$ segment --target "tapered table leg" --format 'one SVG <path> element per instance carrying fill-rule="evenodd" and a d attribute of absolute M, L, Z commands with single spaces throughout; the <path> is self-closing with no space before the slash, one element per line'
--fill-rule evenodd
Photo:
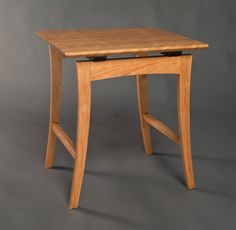
<path fill-rule="evenodd" d="M 180 73 L 178 77 L 177 84 L 178 109 L 178 118 L 180 134 L 180 144 L 182 151 L 182 158 L 185 176 L 186 184 L 189 189 L 193 189 L 195 186 L 193 171 L 192 160 L 191 148 L 190 131 L 190 85 L 191 73 L 192 57 L 191 55 L 181 56 L 181 64 Z"/>
<path fill-rule="evenodd" d="M 146 75 L 137 75 L 136 79 L 137 83 L 137 89 L 138 103 L 140 120 L 142 136 L 143 137 L 143 141 L 146 153 L 148 154 L 152 154 L 153 153 L 151 140 L 150 129 L 149 124 L 144 120 L 143 115 L 148 113 L 148 104 L 147 85 L 147 80 L 148 80 Z"/>
<path fill-rule="evenodd" d="M 79 201 L 84 173 L 86 159 L 88 139 L 89 133 L 90 118 L 91 102 L 91 91 L 90 68 L 90 62 L 85 63 L 81 63 L 77 62 L 77 72 L 78 90 L 78 94 L 77 99 L 78 97 L 77 118 L 77 127 L 76 150 L 76 155 L 74 165 L 74 170 L 73 175 L 72 184 L 69 207 L 72 209 L 77 208 Z"/>
<path fill-rule="evenodd" d="M 62 74 L 62 58 L 61 54 L 57 49 L 50 45 L 49 44 L 50 64 L 50 119 L 49 123 L 48 140 L 47 149 L 46 153 L 45 166 L 46 168 L 50 168 L 52 166 L 54 158 L 55 152 L 56 136 L 53 131 L 52 128 L 52 124 L 54 123 L 58 123 L 59 121 L 60 107 L 61 94 Z"/>

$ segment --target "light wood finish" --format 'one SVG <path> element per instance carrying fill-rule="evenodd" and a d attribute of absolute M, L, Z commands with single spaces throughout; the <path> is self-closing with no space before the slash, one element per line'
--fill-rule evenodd
<path fill-rule="evenodd" d="M 141 129 L 145 151 L 148 154 L 152 154 L 153 152 L 151 140 L 150 129 L 149 124 L 144 120 L 143 115 L 147 113 L 148 113 L 148 95 L 147 91 L 148 91 L 147 87 L 147 83 L 148 79 L 146 75 L 137 75 L 136 79 L 137 87 L 137 91 L 138 103 L 139 113 L 140 119 Z"/>
<path fill-rule="evenodd" d="M 193 174 L 190 137 L 190 80 L 192 57 L 191 55 L 174 56 L 144 57 L 153 52 L 168 52 L 188 50 L 194 50 L 208 48 L 207 44 L 182 36 L 156 28 L 128 28 L 124 29 L 92 29 L 72 30 L 50 31 L 42 31 L 36 32 L 39 36 L 48 42 L 50 54 L 50 76 L 51 82 L 49 131 L 45 165 L 46 168 L 51 168 L 55 153 L 55 144 L 57 136 L 75 159 L 69 206 L 71 208 L 77 208 L 79 202 L 83 179 L 86 160 L 90 121 L 91 99 L 91 85 L 92 81 L 101 80 L 132 75 L 136 75 L 137 83 L 137 92 L 142 134 L 146 153 L 150 154 L 153 152 L 151 143 L 150 130 L 150 125 L 157 129 L 180 146 L 182 150 L 182 157 L 186 183 L 187 187 L 191 190 L 195 186 Z M 114 55 L 127 54 L 138 55 L 143 57 L 130 58 L 95 62 L 87 61 L 77 62 L 77 86 L 78 90 L 77 95 L 78 102 L 77 111 L 77 135 L 75 145 L 59 125 L 59 121 L 62 75 L 62 59 L 73 57 L 105 56 Z M 178 116 L 179 129 L 179 136 L 169 128 L 148 113 L 147 98 L 147 74 L 173 74 L 177 75 Z"/>
<path fill-rule="evenodd" d="M 65 57 L 92 56 L 118 54 L 139 54 L 143 52 L 156 52 L 186 50 L 203 49 L 208 47 L 208 45 L 199 41 L 193 40 L 187 37 L 182 36 L 161 29 L 153 28 L 123 28 L 117 29 L 82 29 L 78 30 L 40 31 L 37 32 L 38 35 L 49 43 L 58 48 L 62 52 Z"/>
<path fill-rule="evenodd" d="M 75 150 L 75 146 L 73 142 L 70 138 L 64 131 L 60 126 L 59 124 L 55 123 L 56 124 L 52 124 L 52 127 L 53 131 L 55 134 L 65 147 L 74 159 L 75 159 L 76 152 Z"/>
<path fill-rule="evenodd" d="M 171 130 L 171 129 L 161 122 L 153 117 L 152 115 L 148 114 L 144 114 L 143 117 L 146 122 L 158 130 L 163 134 L 173 141 L 177 144 L 180 144 L 180 141 L 178 135 Z"/>
<path fill-rule="evenodd" d="M 56 136 L 52 129 L 53 122 L 54 123 L 58 123 L 59 121 L 60 107 L 61 94 L 62 76 L 62 56 L 60 52 L 55 48 L 53 46 L 49 45 L 50 63 L 50 116 L 49 125 L 48 140 L 46 156 L 45 163 L 45 168 L 51 168 L 52 166 L 55 153 Z"/>
<path fill-rule="evenodd" d="M 91 80 L 100 80 L 113 78 L 118 77 L 123 77 L 133 75 L 157 74 L 178 74 L 180 70 L 181 57 L 170 57 L 161 56 L 157 57 L 147 57 L 133 58 L 121 59 L 109 60 L 102 62 L 91 62 Z"/>
<path fill-rule="evenodd" d="M 189 112 L 190 75 L 192 55 L 183 55 L 174 57 L 161 56 L 157 57 L 146 57 L 110 60 L 99 62 L 83 61 L 77 62 L 78 100 L 77 115 L 77 133 L 75 153 L 73 153 L 73 143 L 60 127 L 57 123 L 53 123 L 52 128 L 58 137 L 66 147 L 68 151 L 75 155 L 74 169 L 72 183 L 69 208 L 73 209 L 78 207 L 81 191 L 84 173 L 86 159 L 89 131 L 91 103 L 91 85 L 92 81 L 132 75 L 137 75 L 137 84 L 139 105 L 139 109 L 141 118 L 141 125 L 144 142 L 145 150 L 148 154 L 152 154 L 151 137 L 150 138 L 149 124 L 157 129 L 177 144 L 181 145 L 183 163 L 187 188 L 191 189 L 194 188 L 194 182 L 192 165 L 190 139 Z M 180 136 L 173 132 L 172 130 L 149 114 L 147 106 L 147 78 L 146 74 L 176 74 L 178 79 L 178 104 Z"/>
<path fill-rule="evenodd" d="M 177 74 L 179 85 L 179 96 L 179 100 L 184 103 L 184 109 L 182 104 L 180 110 L 184 110 L 179 116 L 181 130 L 180 134 L 180 138 L 169 128 L 146 112 L 142 113 L 143 119 L 145 122 L 151 125 L 176 143 L 181 145 L 183 152 L 182 156 L 184 164 L 184 169 L 186 177 L 186 183 L 188 188 L 193 188 L 193 176 L 189 156 L 191 159 L 191 151 L 189 143 L 189 139 L 190 131 L 187 123 L 182 119 L 188 119 L 187 116 L 189 108 L 186 104 L 186 100 L 188 100 L 188 94 L 185 82 L 189 76 L 189 72 L 187 70 L 191 69 L 191 63 L 188 61 L 191 60 L 191 55 L 182 55 L 184 56 L 172 57 L 167 57 L 163 56 L 157 57 L 135 58 L 116 60 L 110 60 L 102 62 L 93 62 L 89 61 L 77 62 L 78 94 L 78 99 L 79 103 L 78 108 L 78 125 L 77 130 L 76 155 L 70 201 L 70 209 L 75 208 L 78 206 L 83 179 L 86 157 L 90 118 L 91 96 L 91 82 L 95 80 L 101 80 L 126 75 L 137 75 L 139 76 L 152 73 L 162 73 Z M 146 99 L 144 101 L 140 101 L 142 107 L 142 111 L 147 111 L 147 102 Z M 148 143 L 147 148 L 149 148 L 147 152 L 152 153 L 151 145 Z M 138 86 L 142 86 L 144 90 L 146 90 L 146 85 L 142 83 Z"/>
<path fill-rule="evenodd" d="M 192 160 L 191 150 L 190 129 L 190 84 L 191 74 L 192 56 L 188 55 L 190 56 L 182 56 L 181 59 L 181 69 L 177 82 L 177 89 L 178 111 L 178 119 L 180 134 L 180 141 L 182 152 L 182 159 L 184 168 L 186 185 L 189 189 L 193 189 L 195 186 L 193 171 Z"/>
<path fill-rule="evenodd" d="M 89 133 L 90 115 L 91 105 L 91 88 L 90 71 L 91 63 L 89 62 L 79 63 L 78 61 L 77 66 L 77 72 L 78 92 L 77 96 L 78 100 L 77 115 L 77 127 L 76 150 L 76 156 L 74 165 L 74 169 L 71 192 L 70 201 L 69 207 L 72 209 L 77 208 L 80 196 L 83 179 L 85 165 L 87 150 L 88 139 Z"/>

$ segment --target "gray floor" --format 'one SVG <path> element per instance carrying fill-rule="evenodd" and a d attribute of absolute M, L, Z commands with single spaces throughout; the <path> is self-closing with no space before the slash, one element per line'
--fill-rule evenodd
<path fill-rule="evenodd" d="M 0 146 L 1 150 L 0 173 L 0 221 L 1 229 L 35 229 L 71 229 L 110 229 L 114 230 L 119 229 L 197 229 L 236 229 L 236 187 L 235 183 L 236 163 L 235 151 L 236 147 L 235 137 L 236 121 L 226 116 L 216 118 L 199 114 L 192 114 L 192 141 L 194 165 L 197 187 L 196 191 L 188 191 L 183 184 L 183 177 L 178 148 L 168 140 L 155 131 L 152 132 L 155 154 L 151 156 L 145 156 L 139 128 L 139 122 L 136 109 L 128 111 L 107 109 L 99 116 L 95 116 L 96 106 L 92 118 L 87 164 L 79 209 L 73 211 L 68 209 L 68 201 L 72 172 L 72 161 L 61 144 L 57 144 L 57 155 L 54 168 L 46 171 L 43 166 L 44 154 L 46 144 L 48 111 L 41 112 L 17 111 L 9 108 L 1 110 L 0 131 Z M 63 121 L 73 118 L 71 122 L 64 122 L 68 132 L 73 136 L 72 122 L 75 122 L 74 117 L 63 116 Z M 175 118 L 170 116 L 167 120 L 170 124 Z"/>

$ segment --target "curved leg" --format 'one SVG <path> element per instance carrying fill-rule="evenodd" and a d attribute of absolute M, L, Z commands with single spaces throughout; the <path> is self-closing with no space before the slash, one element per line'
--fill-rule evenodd
<path fill-rule="evenodd" d="M 178 118 L 180 134 L 180 144 L 182 151 L 182 158 L 185 176 L 186 185 L 189 189 L 193 189 L 195 186 L 193 171 L 191 151 L 190 128 L 190 87 L 191 71 L 192 57 L 193 56 L 190 55 L 186 56 L 182 56 L 181 59 L 181 68 L 177 83 L 178 110 Z"/>
<path fill-rule="evenodd" d="M 143 115 L 148 113 L 148 105 L 147 86 L 147 80 L 148 80 L 146 75 L 137 75 L 136 80 L 137 78 L 137 90 L 138 102 L 139 112 L 141 127 L 142 134 L 145 150 L 147 154 L 151 154 L 153 153 L 151 140 L 150 129 L 149 124 L 144 120 Z"/>
<path fill-rule="evenodd" d="M 72 209 L 77 208 L 79 201 L 82 184 L 85 166 L 87 150 L 87 146 L 89 133 L 90 115 L 91 105 L 91 92 L 90 69 L 90 63 L 89 62 L 85 63 L 77 63 L 77 68 L 78 90 L 78 95 L 77 122 L 76 155 L 75 159 L 73 176 L 69 207 Z"/>
<path fill-rule="evenodd" d="M 46 155 L 45 164 L 45 168 L 49 168 L 53 166 L 52 165 L 54 158 L 55 152 L 56 136 L 53 131 L 52 128 L 52 124 L 54 123 L 58 123 L 59 121 L 60 105 L 61 94 L 62 74 L 62 57 L 58 50 L 55 48 L 49 45 L 50 63 L 50 119 L 49 124 L 48 141 Z"/>

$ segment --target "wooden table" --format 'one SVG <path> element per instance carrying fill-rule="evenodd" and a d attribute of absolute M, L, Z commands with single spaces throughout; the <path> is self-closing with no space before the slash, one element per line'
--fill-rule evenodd
<path fill-rule="evenodd" d="M 181 54 L 185 50 L 194 50 L 208 48 L 207 44 L 166 31 L 154 28 L 125 28 L 123 29 L 92 29 L 49 31 L 40 31 L 36 33 L 49 44 L 51 89 L 50 100 L 50 115 L 48 141 L 45 164 L 46 169 L 52 167 L 55 151 L 56 137 L 60 140 L 74 159 L 74 168 L 69 206 L 71 209 L 78 207 L 84 172 L 87 150 L 90 120 L 91 100 L 91 85 L 92 81 L 132 75 L 136 76 L 137 82 L 137 91 L 141 129 L 146 153 L 151 155 L 153 153 L 150 134 L 150 125 L 157 129 L 181 147 L 184 172 L 187 189 L 193 189 L 195 186 L 192 163 L 190 135 L 190 85 L 192 58 L 191 54 Z M 171 129 L 148 113 L 147 98 L 147 74 L 175 74 L 177 78 L 177 90 L 179 133 L 175 133 Z M 77 86 L 78 90 L 77 97 L 78 101 L 77 116 L 77 135 L 75 144 L 60 126 L 59 121 L 62 78 L 62 62 L 63 58 L 73 58 L 76 57 L 83 57 L 89 60 L 76 62 L 77 74 Z M 120 55 L 120 58 L 109 59 L 108 55 Z M 122 54 L 131 54 L 130 58 L 122 58 Z M 157 53 L 160 54 L 156 56 L 150 55 Z"/>

